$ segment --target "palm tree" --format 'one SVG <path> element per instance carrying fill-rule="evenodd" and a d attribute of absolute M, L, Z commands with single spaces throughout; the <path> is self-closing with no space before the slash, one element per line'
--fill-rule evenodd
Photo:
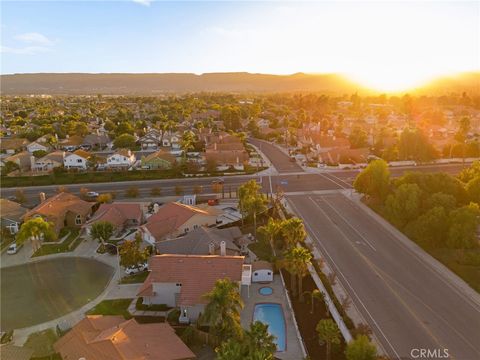
<path fill-rule="evenodd" d="M 258 228 L 258 231 L 263 234 L 267 237 L 272 248 L 273 250 L 274 248 L 274 240 L 277 235 L 281 232 L 282 228 L 282 224 L 283 222 L 279 220 L 275 220 L 274 218 L 269 218 L 268 223 Z"/>
<path fill-rule="evenodd" d="M 242 215 L 242 224 L 243 226 L 244 217 L 248 214 L 247 210 L 246 203 L 251 196 L 255 196 L 259 194 L 261 189 L 259 184 L 254 180 L 250 180 L 240 186 L 237 190 L 239 202 L 239 208 Z"/>
<path fill-rule="evenodd" d="M 32 243 L 33 252 L 37 251 L 40 247 L 40 240 L 41 238 L 53 240 L 57 236 L 54 230 L 52 223 L 45 221 L 42 217 L 37 217 L 29 220 L 23 223 L 19 231 L 16 236 L 16 241 L 17 245 L 23 244 L 26 240 L 30 239 Z"/>
<path fill-rule="evenodd" d="M 295 284 L 295 277 L 299 278 L 298 279 L 298 293 L 300 297 L 300 301 L 303 301 L 303 278 L 308 272 L 308 266 L 311 262 L 312 255 L 306 248 L 298 246 L 290 249 L 285 255 L 285 267 L 290 274 L 291 280 L 291 286 L 294 297 L 297 295 Z"/>
<path fill-rule="evenodd" d="M 303 222 L 301 219 L 295 217 L 289 219 L 285 221 L 285 223 L 282 227 L 282 231 L 285 237 L 287 248 L 292 248 L 298 243 L 304 241 L 306 237 L 306 233 Z"/>
<path fill-rule="evenodd" d="M 255 322 L 251 324 L 249 330 L 245 330 L 245 336 L 244 340 L 246 344 L 245 344 L 248 351 L 251 356 L 256 353 L 259 352 L 261 356 L 255 356 L 264 360 L 269 359 L 273 359 L 273 354 L 276 350 L 275 337 L 268 332 L 268 325 L 265 324 L 259 321 L 255 321 Z"/>
<path fill-rule="evenodd" d="M 208 302 L 205 308 L 204 318 L 210 325 L 215 334 L 223 339 L 226 339 L 230 337 L 241 338 L 242 330 L 240 323 L 240 311 L 244 305 L 239 292 L 238 284 L 227 278 L 217 280 L 213 289 L 203 296 Z"/>
<path fill-rule="evenodd" d="M 315 300 L 325 299 L 324 298 L 324 294 L 317 289 L 315 289 L 311 291 L 306 291 L 302 294 L 309 294 L 311 299 L 311 309 L 310 313 L 313 314 L 314 312 L 314 306 Z"/>
<path fill-rule="evenodd" d="M 338 328 L 336 324 L 333 320 L 329 319 L 320 320 L 316 327 L 316 330 L 318 334 L 320 342 L 326 344 L 326 360 L 330 360 L 331 354 L 331 344 L 340 344 L 340 333 Z"/>
<path fill-rule="evenodd" d="M 244 206 L 247 213 L 253 216 L 254 234 L 256 240 L 257 222 L 257 215 L 267 210 L 267 205 L 268 201 L 263 194 L 255 194 L 257 195 L 252 195 L 246 199 Z"/>
<path fill-rule="evenodd" d="M 216 355 L 217 360 L 244 360 L 244 350 L 242 344 L 238 340 L 232 339 L 227 340 L 229 341 L 224 342 L 218 347 L 215 349 Z"/>
<path fill-rule="evenodd" d="M 96 221 L 91 227 L 90 232 L 90 236 L 94 239 L 99 240 L 102 245 L 102 247 L 104 247 L 106 242 L 110 239 L 113 234 L 114 230 L 114 225 L 111 223 L 107 221 Z"/>
<path fill-rule="evenodd" d="M 191 131 L 187 131 L 182 135 L 181 144 L 181 145 L 183 152 L 184 157 L 186 158 L 187 153 L 195 148 L 195 134 Z"/>

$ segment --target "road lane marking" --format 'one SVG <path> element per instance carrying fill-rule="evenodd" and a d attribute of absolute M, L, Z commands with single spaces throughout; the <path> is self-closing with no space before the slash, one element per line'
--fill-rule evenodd
<path fill-rule="evenodd" d="M 376 252 L 377 251 L 375 247 L 371 244 L 369 240 L 368 240 L 355 228 L 348 222 L 346 218 L 337 211 L 328 201 L 328 200 L 321 196 L 320 199 L 326 204 L 354 231 L 357 235 L 361 237 L 370 248 Z"/>
<path fill-rule="evenodd" d="M 328 180 L 343 189 L 346 189 L 345 186 L 340 183 L 339 183 L 336 181 L 328 177 L 323 173 L 317 173 L 317 175 L 319 175 L 324 178 Z"/>
<path fill-rule="evenodd" d="M 398 353 L 385 334 L 381 328 L 358 295 L 352 286 L 324 246 L 315 233 L 307 221 L 305 225 L 311 234 L 321 248 L 323 252 L 324 256 L 328 258 L 330 262 L 331 267 L 336 269 L 335 273 L 339 274 L 350 290 L 350 293 L 354 295 L 354 296 L 360 304 L 370 319 L 373 324 L 377 329 L 380 334 L 386 342 L 395 355 L 398 360 L 402 360 Z M 292 200 L 287 199 L 291 205 L 294 209 L 298 216 L 301 216 L 301 211 L 300 213 Z M 383 352 L 388 353 L 385 351 L 385 347 Z M 381 343 L 379 344 L 384 347 Z"/>

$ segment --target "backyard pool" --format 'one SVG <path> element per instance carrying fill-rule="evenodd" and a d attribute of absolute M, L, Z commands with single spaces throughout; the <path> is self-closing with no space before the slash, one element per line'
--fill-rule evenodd
<path fill-rule="evenodd" d="M 271 295 L 273 293 L 273 289 L 270 287 L 262 287 L 259 289 L 259 293 L 262 295 Z"/>
<path fill-rule="evenodd" d="M 277 351 L 286 351 L 286 329 L 285 320 L 281 304 L 271 303 L 261 303 L 255 305 L 253 317 L 253 321 L 259 321 L 263 323 L 268 325 L 268 330 L 270 334 L 276 337 L 275 342 L 277 346 Z"/>
<path fill-rule="evenodd" d="M 55 259 L 29 263 L 1 269 L 0 285 L 1 293 L 1 318 L 0 325 L 2 330 L 18 329 L 42 323 L 59 317 L 79 308 L 99 296 L 106 287 L 114 272 L 112 267 L 104 263 L 91 259 L 75 257 L 64 257 Z"/>

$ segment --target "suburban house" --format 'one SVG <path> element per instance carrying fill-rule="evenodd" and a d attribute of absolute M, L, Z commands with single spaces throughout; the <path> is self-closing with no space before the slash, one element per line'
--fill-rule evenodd
<path fill-rule="evenodd" d="M 166 304 L 167 306 L 180 308 L 181 314 L 178 322 L 184 323 L 195 322 L 204 310 L 207 303 L 204 295 L 213 289 L 216 281 L 227 278 L 237 283 L 240 291 L 242 285 L 251 285 L 251 265 L 244 265 L 244 256 L 191 255 L 183 255 L 165 254 L 153 256 L 149 261 L 149 267 L 150 273 L 136 295 L 143 298 L 143 304 Z"/>
<path fill-rule="evenodd" d="M 29 142 L 27 139 L 23 138 L 2 138 L 0 141 L 0 147 L 1 151 L 6 153 L 9 154 L 13 154 L 20 151 L 25 150 Z"/>
<path fill-rule="evenodd" d="M 75 360 L 79 359 L 92 360 L 173 360 L 181 360 L 196 359 L 195 354 L 182 342 L 168 322 L 144 324 L 139 324 L 134 318 L 126 320 L 121 316 L 88 315 L 74 326 L 70 331 L 54 343 L 53 347 L 63 360 Z"/>
<path fill-rule="evenodd" d="M 58 167 L 62 167 L 64 165 L 65 151 L 54 151 L 38 159 L 36 159 L 33 165 L 32 170 L 36 171 L 49 172 Z"/>
<path fill-rule="evenodd" d="M 137 203 L 121 202 L 117 202 L 113 203 L 102 203 L 93 216 L 85 223 L 84 227 L 89 234 L 93 224 L 100 221 L 106 221 L 111 223 L 115 226 L 115 231 L 114 235 L 117 235 L 126 229 L 140 226 L 143 221 L 143 212 L 141 204 Z"/>
<path fill-rule="evenodd" d="M 6 199 L 0 198 L 0 217 L 1 225 L 2 229 L 7 229 L 11 234 L 15 234 L 19 231 L 20 225 L 22 222 L 22 217 L 26 214 L 28 210 L 17 203 Z"/>
<path fill-rule="evenodd" d="M 60 147 L 66 150 L 73 147 L 73 148 L 77 148 L 81 145 L 83 144 L 83 137 L 82 137 L 78 135 L 69 136 L 67 135 L 66 139 L 63 140 L 59 143 Z"/>
<path fill-rule="evenodd" d="M 131 150 L 127 149 L 117 149 L 114 153 L 108 156 L 107 157 L 107 167 L 116 168 L 116 167 L 123 168 L 129 168 L 135 163 L 136 159 L 135 155 Z"/>
<path fill-rule="evenodd" d="M 41 217 L 48 221 L 53 223 L 54 227 L 54 231 L 58 234 L 62 228 L 66 226 L 80 228 L 86 221 L 92 212 L 92 208 L 95 203 L 85 201 L 74 195 L 66 192 L 61 192 L 49 198 L 44 200 L 34 208 L 26 213 L 24 217 L 25 221 L 31 218 L 37 217 Z"/>
<path fill-rule="evenodd" d="M 155 243 L 158 254 L 173 254 L 196 255 L 225 255 L 236 256 L 240 255 L 240 247 L 234 242 L 243 236 L 239 228 L 235 227 L 222 229 L 203 227 L 203 226 L 192 231 L 181 237 L 172 239 L 168 239 Z"/>
<path fill-rule="evenodd" d="M 144 136 L 139 139 L 139 142 L 143 150 L 144 149 L 156 149 L 159 147 L 161 135 L 159 131 L 155 129 L 150 129 Z"/>
<path fill-rule="evenodd" d="M 254 261 L 252 264 L 252 282 L 272 282 L 273 280 L 274 273 L 272 264 L 266 261 L 258 260 L 259 261 Z"/>
<path fill-rule="evenodd" d="M 218 143 L 214 143 L 206 146 L 205 153 L 205 157 L 207 162 L 211 161 L 215 163 L 219 166 L 234 166 L 235 168 L 240 170 L 243 169 L 243 164 L 249 159 L 248 153 L 241 142 L 232 142 Z"/>
<path fill-rule="evenodd" d="M 367 159 L 370 153 L 369 148 L 361 148 L 355 149 L 343 148 L 339 148 L 326 151 L 319 154 L 319 158 L 323 163 L 330 164 L 349 164 L 366 163 L 369 161 Z"/>
<path fill-rule="evenodd" d="M 67 169 L 75 169 L 86 170 L 88 166 L 88 160 L 91 156 L 91 154 L 83 150 L 80 149 L 73 152 L 74 153 L 69 153 L 65 154 L 64 161 L 64 167 Z"/>
<path fill-rule="evenodd" d="M 18 165 L 20 172 L 32 170 L 31 169 L 35 159 L 31 154 L 26 151 L 22 151 L 22 152 L 12 155 L 4 159 L 4 162 L 12 162 Z"/>
<path fill-rule="evenodd" d="M 150 154 L 147 156 L 142 156 L 141 162 L 141 166 L 144 168 L 148 167 L 148 169 L 170 169 L 176 161 L 176 159 L 173 155 L 165 151 L 161 150 Z"/>
<path fill-rule="evenodd" d="M 146 223 L 140 227 L 143 234 L 143 239 L 151 244 L 169 238 L 174 238 L 187 233 L 203 226 L 207 226 L 216 225 L 217 221 L 218 213 L 216 209 L 201 208 L 194 206 L 186 205 L 176 202 L 172 202 L 155 209 L 155 213 L 148 218 Z"/>
<path fill-rule="evenodd" d="M 82 145 L 86 145 L 91 147 L 92 148 L 98 148 L 102 149 L 106 147 L 111 140 L 108 136 L 109 135 L 92 134 L 88 134 L 83 140 L 83 141 Z"/>
<path fill-rule="evenodd" d="M 49 145 L 44 143 L 43 144 L 35 141 L 33 142 L 32 142 L 26 146 L 27 150 L 29 153 L 33 153 L 36 151 L 43 151 L 48 152 L 50 149 Z"/>

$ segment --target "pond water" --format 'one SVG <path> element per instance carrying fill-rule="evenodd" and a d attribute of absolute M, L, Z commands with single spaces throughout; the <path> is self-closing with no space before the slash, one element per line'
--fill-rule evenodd
<path fill-rule="evenodd" d="M 1 269 L 0 279 L 1 291 L 1 309 L 0 326 L 3 331 L 31 326 L 55 319 L 83 306 L 101 294 L 112 277 L 115 269 L 104 263 L 91 259 L 75 257 L 64 257 L 4 268 Z"/>

